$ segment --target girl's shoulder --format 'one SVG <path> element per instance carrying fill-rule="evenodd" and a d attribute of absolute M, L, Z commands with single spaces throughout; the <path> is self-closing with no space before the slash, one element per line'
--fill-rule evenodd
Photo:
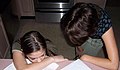
<path fill-rule="evenodd" d="M 15 50 L 19 51 L 23 51 L 21 50 L 20 39 L 19 39 L 15 41 L 14 41 L 12 45 L 12 51 L 17 51 Z"/>

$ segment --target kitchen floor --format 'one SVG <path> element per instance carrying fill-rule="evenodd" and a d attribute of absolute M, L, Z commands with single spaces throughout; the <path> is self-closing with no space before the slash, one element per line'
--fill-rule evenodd
<path fill-rule="evenodd" d="M 44 37 L 48 38 L 53 41 L 53 42 L 56 46 L 58 50 L 59 53 L 70 59 L 72 59 L 73 58 L 75 53 L 74 52 L 74 48 L 69 46 L 66 42 L 61 32 L 59 25 L 59 23 L 50 23 L 36 22 L 35 19 L 22 19 L 18 20 L 15 16 L 11 15 L 7 15 L 10 13 L 6 13 L 8 14 L 3 15 L 3 22 L 6 29 L 6 33 L 7 32 L 10 43 L 11 46 L 13 42 L 13 40 L 14 40 L 20 37 L 26 32 L 32 30 L 36 30 L 40 32 Z M 106 9 L 108 10 L 110 15 L 112 19 L 114 32 L 115 32 L 115 36 L 119 50 L 120 50 L 120 31 L 119 33 L 120 27 L 120 7 L 107 7 Z M 8 53 L 8 56 L 10 56 L 6 58 L 11 58 L 10 55 L 12 54 Z"/>

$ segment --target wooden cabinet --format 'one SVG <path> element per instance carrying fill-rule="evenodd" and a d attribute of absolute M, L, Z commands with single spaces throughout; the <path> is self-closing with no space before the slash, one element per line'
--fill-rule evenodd
<path fill-rule="evenodd" d="M 33 0 L 11 0 L 12 13 L 17 16 L 18 16 L 19 19 L 21 16 L 35 16 L 34 4 Z"/>
<path fill-rule="evenodd" d="M 108 0 L 74 0 L 74 3 L 81 2 L 93 3 L 98 5 L 102 8 L 105 8 L 106 2 Z"/>
<path fill-rule="evenodd" d="M 6 32 L 4 28 L 4 27 L 1 17 L 0 18 L 0 58 L 5 58 L 10 47 L 10 45 L 7 37 Z"/>

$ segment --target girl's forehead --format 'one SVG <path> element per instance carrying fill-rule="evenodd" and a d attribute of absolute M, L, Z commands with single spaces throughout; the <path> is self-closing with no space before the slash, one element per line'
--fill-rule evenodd
<path fill-rule="evenodd" d="M 45 50 L 44 49 L 40 49 L 40 50 L 34 52 L 26 56 L 28 56 L 32 57 L 36 56 L 40 56 L 44 54 L 45 54 Z"/>

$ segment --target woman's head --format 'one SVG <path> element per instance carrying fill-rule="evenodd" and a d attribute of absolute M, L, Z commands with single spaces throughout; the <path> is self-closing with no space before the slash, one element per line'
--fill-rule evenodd
<path fill-rule="evenodd" d="M 46 55 L 45 51 L 46 53 L 46 47 L 47 49 L 46 43 L 44 38 L 39 32 L 35 31 L 29 31 L 31 32 L 27 32 L 21 39 L 21 47 L 23 51 L 24 54 L 29 58 L 30 58 L 31 61 L 36 62 L 35 59 L 41 58 L 42 56 Z"/>
<path fill-rule="evenodd" d="M 60 24 L 61 22 L 61 30 L 62 30 L 64 35 L 68 38 L 68 41 L 69 39 L 71 43 L 75 45 L 80 45 L 84 43 L 88 38 L 90 36 L 94 33 L 97 27 L 97 24 L 99 21 L 98 15 L 96 9 L 95 10 L 92 6 L 92 4 L 88 3 L 89 4 L 85 3 L 78 3 L 74 5 L 62 18 Z"/>

